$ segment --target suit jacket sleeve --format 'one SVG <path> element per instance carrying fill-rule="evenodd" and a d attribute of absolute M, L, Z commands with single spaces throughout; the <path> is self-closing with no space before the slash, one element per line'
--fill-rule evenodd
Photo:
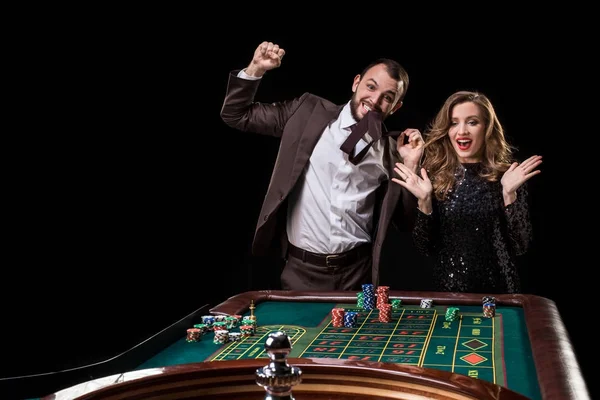
<path fill-rule="evenodd" d="M 418 202 L 415 196 L 411 192 L 404 188 L 401 188 L 401 199 L 403 207 L 402 213 L 396 212 L 395 215 L 395 220 L 397 225 L 401 230 L 409 232 L 413 230 L 416 222 L 417 210 Z M 394 185 L 400 186 L 398 185 L 394 183 Z M 399 222 L 399 217 L 401 219 Z"/>
<path fill-rule="evenodd" d="M 402 160 L 396 148 L 396 140 L 390 137 L 390 144 L 391 156 L 390 160 L 391 165 L 388 169 L 390 174 L 389 191 L 396 192 L 398 193 L 393 196 L 399 198 L 392 217 L 392 223 L 397 230 L 407 232 L 411 232 L 415 226 L 418 202 L 415 196 L 408 190 L 398 184 L 391 181 L 392 178 L 395 173 L 393 170 L 395 163 Z"/>
<path fill-rule="evenodd" d="M 295 99 L 287 101 L 275 103 L 261 103 L 253 101 L 260 83 L 264 77 L 257 80 L 249 80 L 237 77 L 238 71 L 232 71 L 229 76 L 226 94 L 220 115 L 224 122 L 229 126 L 238 130 L 274 136 L 281 137 L 286 123 L 302 102 L 307 94 Z"/>

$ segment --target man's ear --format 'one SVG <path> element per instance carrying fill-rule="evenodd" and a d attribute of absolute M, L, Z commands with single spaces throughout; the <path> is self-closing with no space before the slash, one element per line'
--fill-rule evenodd
<path fill-rule="evenodd" d="M 356 90 L 359 84 L 361 79 L 361 75 L 359 74 L 357 74 L 354 79 L 352 87 L 352 92 L 354 93 Z"/>
<path fill-rule="evenodd" d="M 391 114 L 392 114 L 400 108 L 402 107 L 403 103 L 402 101 L 399 101 L 394 107 L 390 113 Z"/>

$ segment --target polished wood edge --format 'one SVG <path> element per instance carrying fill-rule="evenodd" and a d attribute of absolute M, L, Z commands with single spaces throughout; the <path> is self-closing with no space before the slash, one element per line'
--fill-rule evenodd
<path fill-rule="evenodd" d="M 251 300 L 256 304 L 267 301 L 284 301 L 341 302 L 356 303 L 356 292 L 335 291 L 327 292 L 311 292 L 289 291 L 265 290 L 263 291 L 250 291 L 233 296 L 212 308 L 210 313 L 219 314 L 238 314 L 247 311 Z M 420 304 L 420 300 L 425 298 L 433 300 L 435 304 L 462 305 L 469 305 L 482 304 L 483 295 L 470 293 L 413 292 L 409 291 L 398 291 L 390 290 L 390 299 L 401 298 L 404 304 Z M 512 294 L 493 295 L 497 301 L 497 305 L 523 306 L 527 298 L 532 295 Z"/>
<path fill-rule="evenodd" d="M 290 358 L 288 363 L 301 369 L 303 375 L 306 375 L 307 383 L 316 383 L 327 384 L 331 382 L 330 376 L 345 377 L 353 382 L 358 379 L 368 385 L 367 381 L 371 378 L 394 385 L 398 388 L 409 387 L 416 391 L 433 392 L 438 391 L 458 394 L 481 400 L 528 400 L 525 396 L 492 383 L 445 371 L 398 364 L 330 359 Z M 196 386 L 198 390 L 220 384 L 207 378 L 231 377 L 239 376 L 243 378 L 242 382 L 254 383 L 254 374 L 257 368 L 265 366 L 267 361 L 263 359 L 243 359 L 214 362 L 193 363 L 162 368 L 160 373 L 131 381 L 114 384 L 79 396 L 75 400 L 94 400 L 114 398 L 141 398 L 145 395 L 162 392 L 166 395 L 186 391 Z M 235 386 L 234 382 L 230 382 L 229 386 Z"/>
<path fill-rule="evenodd" d="M 554 301 L 540 296 L 527 294 L 495 294 L 496 305 L 522 307 L 525 313 L 527 330 L 531 344 L 533 356 L 543 400 L 586 400 L 590 397 L 568 333 Z M 214 314 L 241 314 L 246 313 L 252 300 L 256 304 L 268 301 L 355 303 L 356 299 L 356 292 L 337 291 L 323 292 L 313 292 L 270 290 L 250 291 L 233 296 L 209 310 Z M 467 293 L 404 291 L 390 290 L 390 299 L 400 298 L 404 304 L 420 304 L 420 300 L 425 298 L 434 300 L 434 304 L 449 305 L 481 305 L 483 294 Z"/>
<path fill-rule="evenodd" d="M 591 398 L 589 394 L 568 333 L 556 305 L 552 300 L 538 296 L 530 295 L 524 297 L 524 312 L 526 316 L 526 321 L 534 321 L 530 323 L 526 323 L 541 391 L 543 400 L 568 400 L 575 399 L 586 400 Z"/>

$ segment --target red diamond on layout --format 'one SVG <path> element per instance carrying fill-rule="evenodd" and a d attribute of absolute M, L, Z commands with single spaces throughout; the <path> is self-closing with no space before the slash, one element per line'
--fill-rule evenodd
<path fill-rule="evenodd" d="M 488 360 L 487 359 L 487 358 L 475 353 L 471 353 L 461 357 L 460 358 L 460 359 L 470 364 L 471 365 L 476 365 L 481 363 Z"/>

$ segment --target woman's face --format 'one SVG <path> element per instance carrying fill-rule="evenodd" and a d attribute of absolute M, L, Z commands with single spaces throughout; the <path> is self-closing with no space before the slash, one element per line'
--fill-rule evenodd
<path fill-rule="evenodd" d="M 473 163 L 482 161 L 485 140 L 485 129 L 483 116 L 480 107 L 472 102 L 465 102 L 454 106 L 451 116 L 451 125 L 448 133 L 449 137 L 461 163 Z"/>

